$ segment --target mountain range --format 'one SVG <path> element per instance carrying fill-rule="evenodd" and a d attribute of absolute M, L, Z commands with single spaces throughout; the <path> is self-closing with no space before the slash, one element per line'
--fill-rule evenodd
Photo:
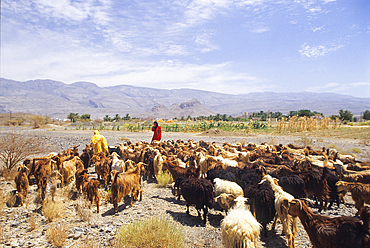
<path fill-rule="evenodd" d="M 169 90 L 127 85 L 121 85 L 102 87 L 90 82 L 76 82 L 71 84 L 50 80 L 31 80 L 23 82 L 0 78 L 0 113 L 19 112 L 47 115 L 53 118 L 65 119 L 69 113 L 90 114 L 92 119 L 101 118 L 106 115 L 113 116 L 117 114 L 124 116 L 128 113 L 131 117 L 152 118 L 164 118 L 185 117 L 189 115 L 193 117 L 214 115 L 218 113 L 236 116 L 241 116 L 245 113 L 265 111 L 280 112 L 287 115 L 291 110 L 297 110 L 307 109 L 322 113 L 327 116 L 338 113 L 340 109 L 351 111 L 355 115 L 359 115 L 366 110 L 370 109 L 370 98 L 360 98 L 347 95 L 328 93 L 293 92 L 289 93 L 277 93 L 271 92 L 240 94 L 227 94 L 191 89 L 175 89 Z"/>

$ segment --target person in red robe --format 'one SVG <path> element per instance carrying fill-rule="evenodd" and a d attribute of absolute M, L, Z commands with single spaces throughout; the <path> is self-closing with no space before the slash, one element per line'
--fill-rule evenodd
<path fill-rule="evenodd" d="M 153 133 L 154 131 L 153 137 L 151 141 L 151 143 L 155 140 L 160 141 L 161 139 L 161 128 L 158 124 L 157 121 L 154 121 L 154 126 L 152 128 Z"/>

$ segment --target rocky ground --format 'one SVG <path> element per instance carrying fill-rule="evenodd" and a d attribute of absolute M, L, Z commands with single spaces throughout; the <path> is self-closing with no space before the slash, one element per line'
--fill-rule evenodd
<path fill-rule="evenodd" d="M 48 229 L 56 226 L 65 228 L 66 239 L 63 247 L 106 247 L 114 245 L 114 237 L 117 230 L 126 224 L 147 217 L 157 215 L 163 215 L 173 220 L 181 225 L 185 235 L 186 247 L 223 247 L 220 229 L 220 222 L 225 214 L 216 207 L 210 210 L 206 225 L 196 217 L 196 210 L 191 207 L 190 216 L 186 215 L 186 206 L 183 200 L 176 200 L 172 192 L 171 186 L 161 188 L 156 183 L 144 181 L 143 188 L 143 202 L 135 202 L 131 208 L 127 200 L 120 202 L 118 213 L 114 214 L 112 204 L 106 201 L 107 191 L 100 190 L 101 202 L 100 213 L 96 213 L 96 206 L 94 205 L 90 208 L 83 208 L 85 202 L 77 193 L 73 183 L 62 189 L 58 189 L 56 200 L 62 210 L 61 216 L 50 221 L 41 214 L 41 206 L 37 200 L 37 185 L 30 186 L 28 197 L 24 206 L 18 206 L 16 202 L 14 207 L 9 207 L 3 204 L 0 211 L 0 247 L 54 247 L 46 240 Z M 293 143 L 299 145 L 303 137 L 291 136 L 249 135 L 231 135 L 218 130 L 201 134 L 177 133 L 163 133 L 163 140 L 191 139 L 196 142 L 200 140 L 213 141 L 220 145 L 224 142 L 234 143 L 239 142 L 254 142 L 259 143 L 266 142 L 272 144 L 284 144 Z M 37 130 L 22 130 L 22 132 L 38 132 L 47 137 L 52 146 L 52 150 L 58 152 L 79 144 L 81 153 L 85 145 L 91 142 L 93 130 L 57 130 L 53 131 Z M 363 161 L 369 161 L 370 147 L 361 141 L 340 139 L 336 140 L 317 137 L 307 137 L 317 149 L 324 146 L 335 145 L 338 150 L 346 151 L 356 147 L 362 151 L 357 158 Z M 115 145 L 129 140 L 133 142 L 145 140 L 150 141 L 152 132 L 134 133 L 111 131 L 101 131 L 100 133 L 106 137 L 109 145 Z M 268 237 L 261 237 L 261 247 L 287 247 L 284 237 L 280 236 L 282 224 L 278 223 L 276 231 L 268 231 Z M 331 216 L 354 216 L 356 211 L 350 196 L 346 195 L 347 204 L 322 213 Z M 0 189 L 4 202 L 15 193 L 15 184 L 0 177 Z M 311 247 L 309 239 L 301 223 L 299 223 L 299 230 L 295 240 L 296 247 Z M 318 206 L 312 206 L 313 211 L 317 214 Z M 89 172 L 94 176 L 94 171 L 91 167 Z M 1 130 L 0 134 L 7 131 Z"/>

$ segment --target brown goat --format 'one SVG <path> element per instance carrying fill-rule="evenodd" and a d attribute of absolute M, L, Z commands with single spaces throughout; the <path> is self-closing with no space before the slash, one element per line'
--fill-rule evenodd
<path fill-rule="evenodd" d="M 97 156 L 93 156 L 93 162 L 95 165 L 95 172 L 97 173 L 98 179 L 99 181 L 101 177 L 104 181 L 105 185 L 106 188 L 107 186 L 108 175 L 110 174 L 111 170 L 111 163 L 112 161 L 108 158 L 106 157 L 104 153 L 100 153 L 100 160 Z"/>
<path fill-rule="evenodd" d="M 77 169 L 77 167 L 82 166 L 83 168 L 83 164 L 81 160 L 78 156 L 74 156 L 73 159 L 66 161 L 63 162 L 61 168 L 61 174 L 63 175 L 63 179 L 66 183 L 70 183 L 72 181 Z"/>
<path fill-rule="evenodd" d="M 25 199 L 27 197 L 29 184 L 28 178 L 29 168 L 26 166 L 22 164 L 19 168 L 18 170 L 18 174 L 15 176 L 15 180 L 16 186 L 18 193 L 18 197 L 20 201 L 21 206 L 23 206 L 23 199 Z"/>
<path fill-rule="evenodd" d="M 133 206 L 133 199 L 135 196 L 135 200 L 138 200 L 138 196 L 140 193 L 140 201 L 142 200 L 141 177 L 142 163 L 139 163 L 135 169 L 128 171 L 124 173 L 119 173 L 113 169 L 112 174 L 112 183 L 111 188 L 112 196 L 112 200 L 115 212 L 118 212 L 118 203 L 127 195 L 131 193 L 131 198 L 130 205 Z"/>
<path fill-rule="evenodd" d="M 166 159 L 163 163 L 162 171 L 167 169 L 171 174 L 174 181 L 179 177 L 183 177 L 186 178 L 187 169 L 174 164 Z"/>
<path fill-rule="evenodd" d="M 355 203 L 355 206 L 358 211 L 357 214 L 358 214 L 360 210 L 364 205 L 364 203 L 370 204 L 370 185 L 356 182 L 350 182 L 338 181 L 336 184 L 338 193 L 339 192 L 343 191 L 347 191 L 351 192 L 352 198 Z"/>
<path fill-rule="evenodd" d="M 328 175 L 326 171 L 321 175 L 318 171 L 306 171 L 302 172 L 294 171 L 291 169 L 283 165 L 280 169 L 278 173 L 279 176 L 297 175 L 302 178 L 305 183 L 305 190 L 308 196 L 309 195 L 315 195 L 320 204 L 319 209 L 319 213 L 324 207 L 324 201 L 328 201 L 329 197 L 330 189 L 329 187 L 326 179 Z"/>
<path fill-rule="evenodd" d="M 48 157 L 34 158 L 33 159 L 33 163 L 32 167 L 34 168 L 34 173 L 36 184 L 38 185 L 38 189 L 40 189 L 41 185 L 41 181 L 43 177 L 46 177 L 50 175 L 52 171 L 54 166 L 52 166 L 56 163 L 54 160 L 53 161 L 49 155 Z"/>
<path fill-rule="evenodd" d="M 314 214 L 308 206 L 301 200 L 295 199 L 289 202 L 289 214 L 293 216 L 298 216 L 308 235 L 312 244 L 313 248 L 345 248 L 364 247 L 368 247 L 369 243 L 369 222 L 370 212 L 368 208 L 366 207 L 361 210 L 360 215 L 363 222 L 357 218 L 353 217 L 344 216 L 331 218 L 331 217 Z"/>
<path fill-rule="evenodd" d="M 76 171 L 75 176 L 76 184 L 76 188 L 79 193 L 81 193 L 82 190 L 83 178 L 84 175 L 87 174 L 88 170 L 86 169 L 80 169 Z"/>
<path fill-rule="evenodd" d="M 91 203 L 92 204 L 94 200 L 95 200 L 97 207 L 97 213 L 99 213 L 99 206 L 100 200 L 99 193 L 98 188 L 99 190 L 100 183 L 99 181 L 95 179 L 90 179 L 89 181 L 89 175 L 85 174 L 83 174 L 82 179 L 82 188 L 83 194 L 84 192 Z"/>

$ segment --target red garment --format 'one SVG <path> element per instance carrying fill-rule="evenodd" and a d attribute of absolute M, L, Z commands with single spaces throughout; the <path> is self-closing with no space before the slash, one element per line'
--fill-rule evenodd
<path fill-rule="evenodd" d="M 153 142 L 153 140 L 155 140 L 160 141 L 161 139 L 161 127 L 159 126 L 158 125 L 156 129 L 154 129 L 154 125 L 152 128 L 153 133 L 154 131 L 153 137 L 151 142 Z"/>

